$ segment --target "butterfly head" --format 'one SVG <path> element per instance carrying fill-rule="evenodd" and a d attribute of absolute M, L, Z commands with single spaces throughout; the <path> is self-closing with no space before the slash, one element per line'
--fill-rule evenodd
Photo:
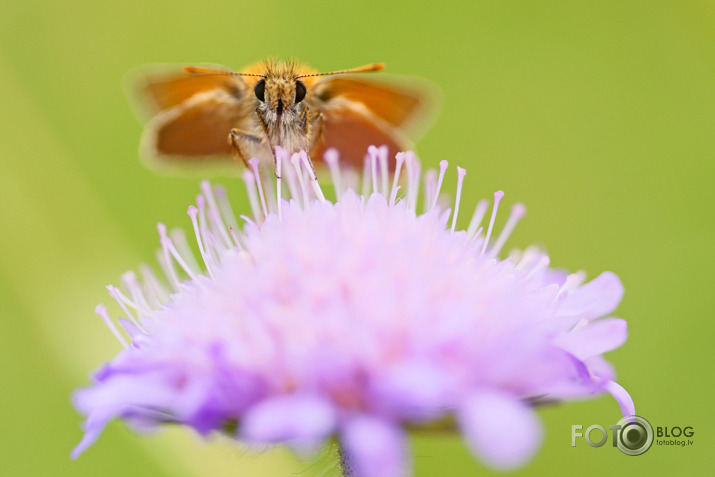
<path fill-rule="evenodd" d="M 298 79 L 297 69 L 295 65 L 288 63 L 267 63 L 265 73 L 256 83 L 254 87 L 254 93 L 256 97 L 261 103 L 261 107 L 264 107 L 275 113 L 277 116 L 281 116 L 285 111 L 294 110 L 296 106 L 305 99 L 307 92 L 307 88 L 304 82 Z"/>

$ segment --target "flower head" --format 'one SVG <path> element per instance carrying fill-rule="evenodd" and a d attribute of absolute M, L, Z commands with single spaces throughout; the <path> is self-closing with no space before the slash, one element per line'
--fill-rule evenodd
<path fill-rule="evenodd" d="M 497 191 L 486 227 L 480 225 L 488 211 L 488 201 L 478 203 L 467 230 L 456 230 L 464 171 L 459 167 L 456 200 L 452 209 L 441 206 L 440 191 L 448 162 L 424 176 L 423 213 L 418 212 L 421 166 L 412 153 L 397 154 L 394 174 L 389 172 L 385 148 L 370 148 L 360 195 L 354 191 L 355 178 L 339 167 L 336 152 L 326 154 L 337 200 L 327 200 L 311 173 L 306 155 L 277 151 L 277 182 L 261 179 L 256 161 L 244 175 L 253 212 L 239 228 L 222 189 L 202 182 L 202 193 L 189 211 L 203 265 L 199 266 L 183 236 L 159 226 L 164 284 L 147 267 L 141 268 L 142 282 L 132 272 L 123 275 L 123 289 L 107 287 L 128 318 L 118 320 L 131 341 L 127 341 L 101 305 L 97 310 L 125 348 L 94 375 L 93 384 L 75 393 L 75 406 L 87 416 L 85 437 L 73 454 L 78 455 L 95 440 L 110 419 L 117 417 L 142 430 L 168 422 L 185 424 L 202 434 L 220 432 L 251 443 L 285 443 L 299 450 L 313 450 L 334 436 L 340 442 L 346 473 L 363 477 L 384 477 L 408 474 L 406 429 L 447 425 L 459 429 L 472 450 L 490 466 L 509 469 L 525 463 L 539 447 L 542 430 L 532 406 L 539 401 L 577 399 L 608 391 L 617 398 L 625 415 L 635 414 L 629 395 L 613 381 L 613 370 L 601 355 L 626 341 L 625 321 L 607 317 L 616 307 L 624 293 L 618 277 L 608 272 L 585 284 L 583 272 L 571 274 L 550 268 L 548 256 L 535 247 L 499 259 L 506 238 L 526 210 L 515 204 L 503 230 L 498 234 L 492 229 L 502 193 Z M 398 180 L 404 171 L 404 192 Z"/>

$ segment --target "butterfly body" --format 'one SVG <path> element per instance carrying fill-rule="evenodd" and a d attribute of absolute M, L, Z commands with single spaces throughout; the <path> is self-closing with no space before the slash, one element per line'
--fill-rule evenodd
<path fill-rule="evenodd" d="M 334 146 L 348 163 L 360 164 L 368 145 L 387 145 L 392 153 L 408 148 L 410 144 L 405 134 L 408 124 L 421 115 L 427 96 L 423 90 L 390 83 L 364 80 L 360 77 L 341 75 L 377 71 L 384 67 L 379 63 L 349 70 L 321 73 L 296 62 L 266 61 L 247 68 L 239 74 L 223 68 L 186 67 L 183 72 L 147 76 L 143 83 L 144 100 L 153 115 L 145 129 L 143 143 L 144 155 L 156 163 L 204 163 L 233 156 L 244 161 L 256 156 L 262 162 L 272 162 L 276 145 L 293 152 L 305 150 L 313 160 L 321 160 L 323 151 Z"/>

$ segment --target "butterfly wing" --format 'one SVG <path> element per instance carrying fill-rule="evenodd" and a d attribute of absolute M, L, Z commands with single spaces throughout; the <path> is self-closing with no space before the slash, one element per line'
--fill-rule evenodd
<path fill-rule="evenodd" d="M 323 151 L 333 146 L 341 152 L 341 160 L 346 160 L 356 166 L 360 167 L 369 145 L 388 145 L 389 157 L 393 158 L 396 153 L 408 149 L 412 146 L 407 135 L 429 115 L 434 103 L 434 95 L 428 87 L 409 83 L 405 81 L 393 83 L 382 81 L 365 80 L 349 76 L 335 76 L 320 81 L 314 88 L 314 100 L 323 114 L 323 124 L 321 136 L 312 154 L 314 158 L 321 160 Z"/>
<path fill-rule="evenodd" d="M 141 151 L 143 158 L 151 164 L 165 169 L 167 165 L 191 166 L 230 160 L 232 150 L 228 141 L 229 130 L 236 127 L 241 128 L 252 111 L 248 88 L 242 78 L 233 76 L 175 73 L 147 75 L 139 82 L 140 96 L 138 103 L 153 116 L 144 129 Z"/>
<path fill-rule="evenodd" d="M 199 93 L 210 91 L 222 91 L 237 98 L 243 97 L 247 87 L 242 78 L 235 76 L 192 74 L 173 71 L 161 73 L 138 73 L 134 76 L 142 75 L 136 83 L 139 87 L 139 102 L 152 114 L 177 106 Z M 227 68 L 216 66 L 215 69 L 228 71 Z"/>
<path fill-rule="evenodd" d="M 330 148 L 336 148 L 340 153 L 341 162 L 348 163 L 355 167 L 360 167 L 370 145 L 387 145 L 390 157 L 394 157 L 396 153 L 410 148 L 411 144 L 404 134 L 386 121 L 374 114 L 361 103 L 344 100 L 334 100 L 333 104 L 324 110 L 320 137 L 311 155 L 314 159 L 322 161 L 324 152 Z"/>
<path fill-rule="evenodd" d="M 194 161 L 198 158 L 206 158 L 206 156 L 221 156 L 228 157 L 232 151 L 228 141 L 229 131 L 240 124 L 247 114 L 244 104 L 232 96 L 222 91 L 206 91 L 193 96 L 179 105 L 160 112 L 146 126 L 143 138 L 143 153 L 161 160 Z"/>
<path fill-rule="evenodd" d="M 317 95 L 326 102 L 336 98 L 343 98 L 347 100 L 362 103 L 370 112 L 393 126 L 405 128 L 426 106 L 428 94 L 424 91 L 414 87 L 360 79 L 352 77 L 333 77 L 322 81 L 318 86 Z"/>

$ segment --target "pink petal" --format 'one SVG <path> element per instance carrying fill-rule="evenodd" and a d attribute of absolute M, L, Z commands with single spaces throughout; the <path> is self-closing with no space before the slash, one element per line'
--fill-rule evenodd
<path fill-rule="evenodd" d="M 592 319 L 605 316 L 613 312 L 622 299 L 624 292 L 623 286 L 619 278 L 611 272 L 604 272 L 593 280 L 570 292 L 561 304 L 559 310 L 559 315 L 577 315 L 581 318 Z"/>
<path fill-rule="evenodd" d="M 621 319 L 604 319 L 589 323 L 583 327 L 562 335 L 555 339 L 555 344 L 576 357 L 582 360 L 608 352 L 619 347 L 626 341 L 627 335 L 627 324 L 625 320 Z"/>
<path fill-rule="evenodd" d="M 412 361 L 396 364 L 379 376 L 373 385 L 373 399 L 376 401 L 376 405 L 395 416 L 416 420 L 437 418 L 451 402 L 452 395 L 450 391 L 453 386 L 450 380 L 450 376 L 433 363 L 422 361 Z"/>
<path fill-rule="evenodd" d="M 471 450 L 491 467 L 501 470 L 509 470 L 518 468 L 530 460 L 541 444 L 542 436 L 542 427 L 538 418 L 530 408 L 512 395 L 496 391 L 485 391 L 471 396 L 461 407 L 458 413 L 458 421 Z"/>
<path fill-rule="evenodd" d="M 336 420 L 335 411 L 328 402 L 318 397 L 306 395 L 290 395 L 277 397 L 264 401 L 250 409 L 246 414 L 241 425 L 240 432 L 243 437 L 255 442 L 268 443 L 287 441 L 294 446 L 303 447 L 310 447 L 319 443 L 334 431 Z"/>
<path fill-rule="evenodd" d="M 96 441 L 106 425 L 108 419 L 92 419 L 90 416 L 87 420 L 84 426 L 85 433 L 81 441 L 73 450 L 71 454 L 71 459 L 76 459 L 89 447 Z"/>
<path fill-rule="evenodd" d="M 351 418 L 343 427 L 342 432 L 341 443 L 350 475 L 361 477 L 396 477 L 409 475 L 409 466 L 407 460 L 407 451 L 404 433 L 396 426 L 377 418 L 365 416 Z"/>

